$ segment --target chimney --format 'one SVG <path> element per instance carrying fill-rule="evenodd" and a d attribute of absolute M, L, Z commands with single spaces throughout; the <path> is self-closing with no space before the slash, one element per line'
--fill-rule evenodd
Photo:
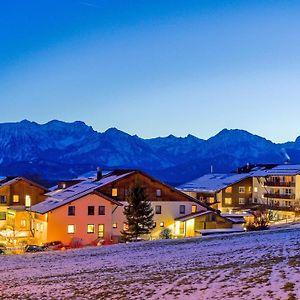
<path fill-rule="evenodd" d="M 102 169 L 99 167 L 97 167 L 97 177 L 96 175 L 97 179 L 96 178 L 97 181 L 101 180 L 103 176 L 102 175 Z"/>

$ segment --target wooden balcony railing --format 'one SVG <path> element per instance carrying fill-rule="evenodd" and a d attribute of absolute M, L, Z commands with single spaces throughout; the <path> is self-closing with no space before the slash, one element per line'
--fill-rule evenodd
<path fill-rule="evenodd" d="M 267 181 L 263 184 L 266 186 L 275 187 L 295 187 L 295 182 L 289 182 L 277 181 L 279 182 L 273 181 Z"/>
<path fill-rule="evenodd" d="M 288 194 L 272 193 L 265 193 L 264 196 L 266 198 L 282 199 L 295 199 L 295 194 Z"/>

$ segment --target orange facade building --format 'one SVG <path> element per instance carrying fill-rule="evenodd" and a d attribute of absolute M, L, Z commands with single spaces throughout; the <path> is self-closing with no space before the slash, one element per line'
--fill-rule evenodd
<path fill-rule="evenodd" d="M 174 236 L 182 237 L 195 235 L 193 228 L 187 228 L 186 222 L 176 221 L 180 217 L 210 210 L 214 214 L 218 214 L 206 205 L 191 197 L 167 185 L 140 171 L 130 170 L 117 170 L 104 174 L 98 173 L 90 178 L 83 178 L 75 181 L 61 182 L 56 189 L 49 193 L 47 199 L 31 208 L 35 226 L 35 237 L 40 243 L 49 242 L 57 240 L 66 245 L 74 244 L 83 245 L 91 244 L 116 242 L 120 240 L 122 230 L 126 229 L 126 219 L 123 212 L 128 192 L 137 181 L 146 189 L 146 193 L 154 211 L 154 217 L 155 227 L 148 238 L 157 238 L 164 228 L 169 228 Z"/>

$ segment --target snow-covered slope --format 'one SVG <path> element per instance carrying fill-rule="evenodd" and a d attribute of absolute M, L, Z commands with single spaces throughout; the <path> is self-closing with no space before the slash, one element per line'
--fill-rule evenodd
<path fill-rule="evenodd" d="M 299 249 L 300 229 L 291 230 L 248 233 L 215 237 L 170 240 L 116 245 L 64 251 L 26 254 L 22 255 L 0 257 L 0 272 L 4 279 L 0 285 L 0 299 L 147 299 L 151 300 L 164 299 L 169 300 L 178 299 L 187 300 L 210 299 L 221 300 L 230 299 L 234 300 L 271 299 L 300 299 L 300 283 L 299 276 L 300 260 Z"/>

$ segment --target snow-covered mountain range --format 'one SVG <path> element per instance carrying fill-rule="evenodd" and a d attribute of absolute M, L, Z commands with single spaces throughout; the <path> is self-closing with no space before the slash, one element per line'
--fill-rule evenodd
<path fill-rule="evenodd" d="M 300 137 L 294 142 L 289 142 L 282 144 L 276 144 L 266 139 L 242 130 L 223 130 L 216 135 L 206 140 L 190 135 L 183 138 L 173 136 L 161 137 L 150 139 L 143 139 L 135 135 L 130 135 L 115 128 L 111 128 L 102 133 L 96 131 L 91 127 L 80 121 L 70 123 L 54 120 L 44 124 L 39 124 L 25 120 L 20 122 L 0 124 L 0 175 L 28 175 L 54 181 L 58 179 L 72 178 L 82 173 L 100 166 L 104 168 L 140 168 L 161 179 L 172 184 L 178 184 L 192 179 L 210 171 L 212 164 L 215 172 L 227 172 L 247 163 L 281 163 L 285 160 L 283 152 L 287 152 L 293 162 L 300 162 Z"/>

